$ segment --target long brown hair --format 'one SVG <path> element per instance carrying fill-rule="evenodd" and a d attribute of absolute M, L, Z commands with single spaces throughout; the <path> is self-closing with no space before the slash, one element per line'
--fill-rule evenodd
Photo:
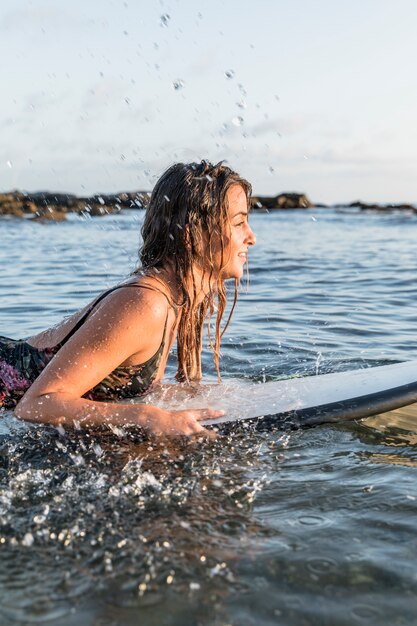
<path fill-rule="evenodd" d="M 219 377 L 219 359 L 221 338 L 230 321 L 236 301 L 238 283 L 235 279 L 234 302 L 225 327 L 221 332 L 221 322 L 226 305 L 226 288 L 220 271 L 226 265 L 224 238 L 230 226 L 228 220 L 227 192 L 232 185 L 240 185 L 245 191 L 249 203 L 252 185 L 221 162 L 215 165 L 203 160 L 199 163 L 175 163 L 161 176 L 154 187 L 146 213 L 142 229 L 143 244 L 139 253 L 142 269 L 147 273 L 156 273 L 169 262 L 173 265 L 182 296 L 182 313 L 178 328 L 177 344 L 178 364 L 177 379 L 182 380 L 199 380 L 201 376 L 202 333 L 205 319 L 209 317 L 208 331 L 210 344 L 213 350 L 215 367 Z M 208 276 L 209 292 L 202 302 L 196 304 L 196 297 L 202 285 L 196 285 L 192 269 L 194 265 L 200 265 L 204 254 L 203 276 Z M 210 337 L 210 319 L 217 308 L 214 343 Z M 214 259 L 215 255 L 217 259 L 220 248 L 220 269 Z"/>

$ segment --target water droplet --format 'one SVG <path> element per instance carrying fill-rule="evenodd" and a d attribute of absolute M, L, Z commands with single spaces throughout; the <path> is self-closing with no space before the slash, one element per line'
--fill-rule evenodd
<path fill-rule="evenodd" d="M 9 160 L 6 162 L 6 165 L 10 168 L 14 167 L 13 166 L 12 162 Z"/>
<path fill-rule="evenodd" d="M 229 69 L 224 72 L 225 77 L 228 79 L 233 79 L 235 75 L 235 73 L 233 69 Z"/>
<path fill-rule="evenodd" d="M 308 156 L 304 154 L 303 157 L 305 160 L 308 160 Z"/>
<path fill-rule="evenodd" d="M 105 203 L 104 199 L 100 196 L 99 195 L 98 200 L 101 205 L 104 205 Z"/>
<path fill-rule="evenodd" d="M 190 582 L 189 587 L 191 591 L 196 591 L 200 589 L 200 584 L 197 582 Z"/>
<path fill-rule="evenodd" d="M 232 124 L 238 127 L 239 126 L 243 125 L 244 121 L 244 120 L 241 116 L 237 116 L 232 119 Z"/>
<path fill-rule="evenodd" d="M 174 90 L 178 91 L 182 89 L 184 86 L 184 81 L 181 79 L 175 79 L 177 80 L 173 81 L 173 86 Z"/>
<path fill-rule="evenodd" d="M 34 542 L 34 538 L 32 534 L 30 533 L 26 533 L 23 538 L 21 544 L 27 547 L 28 547 L 32 546 Z"/>
<path fill-rule="evenodd" d="M 101 446 L 97 443 L 93 445 L 93 449 L 97 457 L 101 457 L 104 453 L 103 448 L 102 450 Z"/>
<path fill-rule="evenodd" d="M 320 366 L 323 360 L 322 352 L 318 351 L 315 365 L 316 371 L 316 375 L 318 375 Z"/>
<path fill-rule="evenodd" d="M 318 219 L 314 216 L 311 216 L 312 221 L 316 222 L 317 220 Z"/>
<path fill-rule="evenodd" d="M 125 98 L 125 103 L 129 105 L 130 105 L 130 99 L 129 98 Z"/>
<path fill-rule="evenodd" d="M 187 529 L 189 529 L 191 525 L 189 522 L 184 521 L 180 521 L 179 524 L 182 528 Z"/>
<path fill-rule="evenodd" d="M 240 101 L 235 104 L 241 109 L 246 109 L 247 105 L 245 101 L 243 100 Z"/>
<path fill-rule="evenodd" d="M 271 166 L 268 167 L 268 172 L 271 174 L 273 174 L 275 170 L 273 170 L 275 169 Z"/>
<path fill-rule="evenodd" d="M 162 14 L 160 17 L 160 25 L 164 27 L 167 27 L 169 23 L 170 19 L 170 15 L 168 14 Z"/>

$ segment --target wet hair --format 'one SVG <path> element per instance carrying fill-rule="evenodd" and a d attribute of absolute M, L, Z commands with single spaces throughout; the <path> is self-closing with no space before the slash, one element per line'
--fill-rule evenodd
<path fill-rule="evenodd" d="M 250 204 L 251 184 L 221 162 L 214 165 L 206 160 L 199 163 L 175 163 L 159 178 L 152 192 L 142 229 L 143 244 L 138 255 L 144 272 L 155 274 L 169 262 L 173 265 L 180 289 L 182 313 L 178 328 L 177 345 L 178 365 L 177 380 L 199 380 L 201 376 L 201 355 L 204 320 L 209 317 L 208 330 L 209 343 L 213 350 L 215 367 L 219 377 L 219 362 L 221 338 L 230 321 L 237 298 L 238 281 L 235 279 L 234 301 L 225 327 L 221 331 L 221 322 L 226 305 L 226 288 L 220 271 L 227 263 L 225 242 L 230 235 L 230 224 L 228 218 L 227 192 L 234 185 L 241 185 Z M 192 270 L 195 265 L 201 269 L 210 286 L 209 292 L 202 302 L 197 303 L 196 298 L 201 286 L 196 283 Z M 210 337 L 210 323 L 216 310 L 214 341 Z"/>

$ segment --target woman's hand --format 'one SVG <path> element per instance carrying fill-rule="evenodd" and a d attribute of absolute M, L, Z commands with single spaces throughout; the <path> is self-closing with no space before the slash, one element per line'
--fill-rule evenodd
<path fill-rule="evenodd" d="M 199 421 L 218 418 L 224 415 L 224 411 L 211 409 L 210 408 L 202 409 L 174 410 L 169 411 L 158 408 L 149 406 L 145 414 L 139 418 L 139 424 L 151 434 L 159 436 L 174 437 L 183 435 L 185 436 L 202 435 L 206 437 L 212 438 L 215 434 L 199 424 Z"/>

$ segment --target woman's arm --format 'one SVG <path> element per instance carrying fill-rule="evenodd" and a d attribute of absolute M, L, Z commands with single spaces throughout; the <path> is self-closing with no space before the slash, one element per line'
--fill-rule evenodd
<path fill-rule="evenodd" d="M 170 435 L 208 432 L 197 422 L 204 419 L 218 417 L 223 413 L 209 409 L 178 411 L 167 411 L 154 406 L 91 401 L 82 397 L 119 365 L 128 364 L 131 358 L 137 362 L 144 362 L 156 352 L 161 342 L 167 311 L 167 304 L 164 296 L 154 291 L 128 288 L 119 289 L 108 296 L 91 314 L 82 326 L 59 351 L 25 394 L 15 409 L 15 416 L 26 420 L 57 425 L 78 423 L 82 426 L 94 426 L 106 424 L 122 425 L 137 424 L 152 433 Z"/>

